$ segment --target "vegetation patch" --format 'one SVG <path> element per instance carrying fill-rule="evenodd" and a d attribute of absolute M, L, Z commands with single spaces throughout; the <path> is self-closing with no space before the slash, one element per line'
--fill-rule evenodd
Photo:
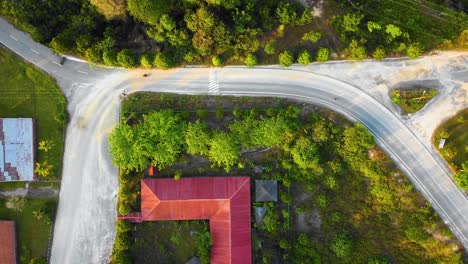
<path fill-rule="evenodd" d="M 142 170 L 151 163 L 158 168 L 156 177 L 173 177 L 175 181 L 181 177 L 242 175 L 251 176 L 253 186 L 256 179 L 278 180 L 278 202 L 256 202 L 252 191 L 252 211 L 261 206 L 266 210 L 265 217 L 258 224 L 252 212 L 252 253 L 255 263 L 300 263 L 345 262 L 350 259 L 358 263 L 391 263 L 428 263 L 438 261 L 446 263 L 460 263 L 464 256 L 462 248 L 431 207 L 392 163 L 388 156 L 376 147 L 373 138 L 361 124 L 352 124 L 336 114 L 316 107 L 282 99 L 263 98 L 204 97 L 146 93 L 130 95 L 123 101 L 120 126 L 111 133 L 110 142 L 115 164 L 123 168 L 120 180 L 122 189 L 119 196 L 119 209 L 121 214 L 139 210 L 138 183 L 144 177 L 150 177 Z M 130 242 L 145 239 L 145 244 L 150 244 L 162 237 L 170 237 L 165 230 L 154 228 L 154 232 L 126 233 Z M 114 260 L 118 257 L 133 262 L 142 253 L 130 243 L 125 250 L 114 250 Z M 171 135 L 162 131 L 177 133 L 168 146 L 156 158 L 150 148 L 157 147 Z M 152 249 L 152 261 L 173 257 L 170 251 Z M 146 225 L 155 226 L 167 223 L 129 224 L 134 231 Z M 145 128 L 162 123 L 166 124 L 156 134 Z M 182 231 L 184 221 L 169 223 Z M 128 166 L 134 161 L 139 161 L 142 166 L 135 169 Z M 162 156 L 173 163 L 160 163 Z M 128 155 L 128 161 L 121 158 Z"/>
<path fill-rule="evenodd" d="M 442 124 L 437 128 L 433 135 L 433 143 L 435 147 L 448 163 L 455 174 L 455 179 L 460 187 L 468 191 L 468 159 L 467 161 L 468 153 L 468 133 L 467 129 L 468 121 L 468 109 L 465 109 Z M 445 146 L 441 149 L 438 148 L 441 139 L 445 139 Z"/>
<path fill-rule="evenodd" d="M 66 100 L 63 94 L 54 80 L 4 49 L 0 49 L 0 117 L 5 118 L 33 118 L 36 123 L 36 140 L 39 146 L 37 153 L 37 162 L 41 171 L 36 171 L 40 176 L 40 180 L 48 180 L 59 179 L 61 175 L 63 150 L 64 146 L 64 135 L 67 122 L 66 105 Z"/>
<path fill-rule="evenodd" d="M 412 89 L 395 89 L 390 92 L 390 95 L 393 103 L 401 107 L 405 113 L 410 114 L 415 113 L 424 107 L 433 97 L 437 95 L 438 91 L 437 89 L 417 88 Z"/>
<path fill-rule="evenodd" d="M 52 225 L 57 205 L 57 199 L 44 198 L 26 199 L 19 197 L 4 199 L 0 199 L 0 219 L 14 220 L 16 224 L 17 247 L 20 263 L 24 264 L 35 263 L 30 261 L 43 261 L 47 257 Z"/>
<path fill-rule="evenodd" d="M 412 1 L 398 1 L 362 0 L 352 1 L 342 0 L 315 2 L 304 6 L 299 3 L 308 1 L 267 0 L 263 1 L 245 0 L 96 0 L 85 1 L 65 0 L 52 4 L 53 1 L 32 1 L 18 6 L 17 0 L 1 0 L 0 14 L 31 35 L 34 40 L 49 45 L 56 53 L 77 55 L 95 63 L 126 67 L 156 67 L 164 69 L 183 64 L 244 64 L 251 66 L 258 64 L 272 64 L 285 59 L 278 56 L 290 51 L 294 58 L 304 58 L 298 54 L 305 49 L 315 55 L 320 47 L 326 48 L 350 59 L 361 60 L 371 55 L 378 60 L 386 56 L 408 56 L 414 59 L 432 48 L 467 49 L 468 21 L 463 4 L 451 4 L 447 1 L 426 0 L 424 4 Z M 328 57 L 322 49 L 319 62 Z"/>

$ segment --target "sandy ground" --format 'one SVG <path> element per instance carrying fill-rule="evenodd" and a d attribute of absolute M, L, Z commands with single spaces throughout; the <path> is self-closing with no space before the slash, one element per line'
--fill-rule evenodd
<path fill-rule="evenodd" d="M 329 76 L 356 86 L 370 95 L 387 107 L 420 137 L 426 145 L 430 145 L 430 139 L 435 128 L 445 120 L 451 117 L 461 110 L 468 107 L 468 52 L 438 52 L 437 55 L 424 57 L 413 60 L 391 59 L 382 61 L 368 60 L 360 62 L 333 62 L 322 64 L 315 63 L 304 68 L 308 71 Z M 410 116 L 401 115 L 399 108 L 393 105 L 389 96 L 390 90 L 406 84 L 407 82 L 424 85 L 428 83 L 438 83 L 439 94 L 417 113 Z M 304 70 L 303 66 L 296 69 Z"/>

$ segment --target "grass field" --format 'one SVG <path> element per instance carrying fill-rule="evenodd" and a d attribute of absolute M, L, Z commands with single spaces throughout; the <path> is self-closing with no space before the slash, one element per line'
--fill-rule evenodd
<path fill-rule="evenodd" d="M 66 126 L 66 100 L 55 81 L 41 72 L 6 50 L 0 48 L 0 118 L 34 118 L 36 122 L 37 136 L 37 142 L 44 140 L 52 140 L 54 145 L 52 149 L 48 152 L 38 151 L 38 162 L 46 161 L 54 166 L 48 178 L 57 179 L 61 177 L 63 147 L 64 143 L 64 130 Z"/>
<path fill-rule="evenodd" d="M 439 151 L 446 160 L 450 165 L 455 172 L 456 172 L 460 169 L 462 164 L 467 160 L 468 154 L 468 132 L 467 128 L 468 122 L 468 109 L 465 109 L 456 115 L 445 122 L 437 128 L 433 136 L 433 143 L 436 148 L 438 147 L 441 136 L 445 136 L 446 140 L 445 145 L 443 149 Z"/>
<path fill-rule="evenodd" d="M 6 200 L 0 199 L 0 219 L 14 220 L 16 224 L 17 246 L 17 250 L 19 250 L 19 254 L 20 263 L 29 263 L 32 258 L 46 257 L 48 249 L 51 224 L 50 224 L 43 220 L 34 219 L 33 212 L 47 206 L 51 208 L 56 208 L 57 199 L 41 198 L 37 198 L 35 199 L 28 199 L 24 207 L 22 212 L 16 212 L 5 207 Z"/>
<path fill-rule="evenodd" d="M 438 91 L 435 89 L 417 88 L 415 89 L 398 89 L 392 90 L 390 94 L 392 99 L 392 102 L 399 106 L 403 109 L 405 113 L 410 114 L 414 113 L 418 111 L 424 107 L 433 97 L 437 95 Z"/>

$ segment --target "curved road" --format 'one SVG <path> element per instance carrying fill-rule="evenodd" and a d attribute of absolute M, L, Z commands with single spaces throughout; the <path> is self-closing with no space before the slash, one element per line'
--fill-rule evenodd
<path fill-rule="evenodd" d="M 311 73 L 274 67 L 256 68 L 233 67 L 225 68 L 184 68 L 167 71 L 153 70 L 148 78 L 141 78 L 142 72 L 108 68 L 90 69 L 87 63 L 67 60 L 63 66 L 57 64 L 59 58 L 51 53 L 49 49 L 32 41 L 29 37 L 0 19 L 0 42 L 15 52 L 55 77 L 67 97 L 70 120 L 67 133 L 60 199 L 53 240 L 51 263 L 105 263 L 110 253 L 115 233 L 114 227 L 116 212 L 117 169 L 111 164 L 107 143 L 107 136 L 118 120 L 119 95 L 123 92 L 150 91 L 192 94 L 237 95 L 286 97 L 325 106 L 343 114 L 351 119 L 360 121 L 372 132 L 378 143 L 405 172 L 414 185 L 429 201 L 466 248 L 468 248 L 468 201 L 452 181 L 446 165 L 436 158 L 400 120 L 373 98 L 355 87 L 331 78 Z"/>

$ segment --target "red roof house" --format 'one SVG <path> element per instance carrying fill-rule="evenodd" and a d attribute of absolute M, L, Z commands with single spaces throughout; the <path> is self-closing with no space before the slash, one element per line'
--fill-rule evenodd
<path fill-rule="evenodd" d="M 17 264 L 16 249 L 15 225 L 14 221 L 0 221 L 0 264 Z"/>
<path fill-rule="evenodd" d="M 251 220 L 250 197 L 250 177 L 211 177 L 209 178 L 185 178 L 177 181 L 173 179 L 147 179 L 141 181 L 141 212 L 134 212 L 118 219 L 126 219 L 132 222 L 168 220 L 189 220 L 210 219 L 210 230 L 213 240 L 211 251 L 211 263 L 218 264 L 251 264 Z"/>

